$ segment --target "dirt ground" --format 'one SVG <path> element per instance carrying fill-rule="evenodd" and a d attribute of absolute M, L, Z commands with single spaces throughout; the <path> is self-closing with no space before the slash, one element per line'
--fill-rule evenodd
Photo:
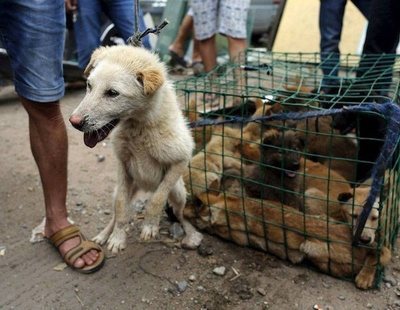
<path fill-rule="evenodd" d="M 122 254 L 112 257 L 110 253 L 103 269 L 93 275 L 83 275 L 66 268 L 60 271 L 53 270 L 61 261 L 60 256 L 47 242 L 29 243 L 32 228 L 40 223 L 44 214 L 42 192 L 37 170 L 30 151 L 27 116 L 11 87 L 0 88 L 0 309 L 400 309 L 400 285 L 400 261 L 397 251 L 393 256 L 393 262 L 386 271 L 385 280 L 379 289 L 360 291 L 351 283 L 322 274 L 305 266 L 294 266 L 262 252 L 240 247 L 212 236 L 205 236 L 205 252 L 183 250 L 176 246 L 167 235 L 170 222 L 163 220 L 161 241 L 143 243 L 138 240 L 138 228 L 131 232 L 127 248 Z M 68 125 L 69 145 L 69 172 L 68 205 L 71 218 L 91 237 L 101 230 L 111 217 L 111 196 L 116 177 L 115 164 L 109 139 L 92 150 L 83 145 L 83 135 Z M 62 103 L 65 120 L 83 96 L 84 90 L 68 91 Z M 226 272 L 224 276 L 213 274 L 214 267 L 226 267 Z"/>

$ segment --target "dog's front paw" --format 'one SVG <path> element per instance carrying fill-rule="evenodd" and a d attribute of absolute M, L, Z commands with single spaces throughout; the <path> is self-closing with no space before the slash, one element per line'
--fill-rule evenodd
<path fill-rule="evenodd" d="M 92 242 L 93 241 L 100 245 L 104 245 L 107 241 L 110 235 L 111 234 L 104 230 L 101 232 L 96 236 L 92 238 Z"/>
<path fill-rule="evenodd" d="M 125 249 L 127 244 L 127 236 L 126 232 L 122 229 L 115 227 L 113 231 L 108 240 L 108 250 L 115 254 Z"/>
<path fill-rule="evenodd" d="M 144 241 L 146 241 L 156 237 L 158 235 L 159 231 L 159 225 L 148 223 L 144 223 L 141 233 L 140 238 Z"/>
<path fill-rule="evenodd" d="M 184 238 L 181 243 L 182 247 L 188 249 L 195 249 L 200 245 L 203 238 L 203 235 L 200 233 L 196 231 L 194 231 L 194 232 Z"/>
<path fill-rule="evenodd" d="M 375 276 L 375 268 L 371 268 L 368 268 L 368 270 L 361 270 L 355 279 L 356 288 L 357 287 L 361 289 L 368 289 L 373 287 Z"/>

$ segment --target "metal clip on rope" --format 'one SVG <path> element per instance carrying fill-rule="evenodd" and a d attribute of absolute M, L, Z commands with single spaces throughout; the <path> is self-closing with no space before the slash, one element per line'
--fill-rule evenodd
<path fill-rule="evenodd" d="M 127 44 L 136 47 L 141 47 L 142 45 L 141 39 L 147 35 L 151 33 L 158 35 L 160 32 L 169 22 L 165 19 L 161 24 L 156 26 L 153 28 L 148 28 L 144 31 L 143 32 L 139 31 L 136 31 L 134 35 L 129 38 L 128 37 Z"/>

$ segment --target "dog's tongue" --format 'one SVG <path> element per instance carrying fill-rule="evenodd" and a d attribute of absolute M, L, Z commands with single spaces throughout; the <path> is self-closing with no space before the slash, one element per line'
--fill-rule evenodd
<path fill-rule="evenodd" d="M 296 176 L 296 173 L 292 171 L 286 170 L 285 172 L 288 177 L 293 178 Z"/>
<path fill-rule="evenodd" d="M 84 141 L 85 145 L 91 148 L 92 148 L 97 145 L 98 139 L 98 138 L 95 132 L 91 132 L 93 133 L 84 133 Z"/>

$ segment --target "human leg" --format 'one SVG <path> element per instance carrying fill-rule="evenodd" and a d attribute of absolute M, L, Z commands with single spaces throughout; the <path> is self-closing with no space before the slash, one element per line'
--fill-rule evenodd
<path fill-rule="evenodd" d="M 21 101 L 29 116 L 29 124 L 31 147 L 34 158 L 37 164 L 42 182 L 46 212 L 46 224 L 45 233 L 48 237 L 56 231 L 70 225 L 67 219 L 66 203 L 67 177 L 67 139 L 65 125 L 59 108 L 58 101 L 64 94 L 64 85 L 62 75 L 62 60 L 65 25 L 64 0 L 57 1 L 51 0 L 39 3 L 13 0 L 0 3 L 0 34 L 5 39 L 4 43 L 11 60 L 11 64 L 14 72 L 14 82 L 17 93 L 20 95 Z M 98 255 L 97 251 L 87 253 L 74 261 L 73 265 L 77 268 L 92 264 Z M 59 251 L 63 255 L 80 242 L 79 238 L 72 238 L 59 245 Z"/>
<path fill-rule="evenodd" d="M 83 1 L 78 1 L 76 20 L 74 23 L 74 28 L 75 42 L 77 50 L 78 63 L 80 68 L 84 69 L 89 62 L 92 52 L 100 45 L 101 25 L 101 18 L 102 10 L 101 1 L 95 0 L 87 0 Z"/>
<path fill-rule="evenodd" d="M 372 0 L 352 0 L 353 3 L 364 16 L 367 19 L 369 19 L 370 9 L 370 7 Z"/>
<path fill-rule="evenodd" d="M 374 0 L 371 2 L 370 17 L 366 37 L 363 49 L 363 57 L 360 62 L 357 76 L 365 79 L 370 82 L 374 81 L 374 87 L 378 92 L 382 92 L 382 95 L 386 95 L 392 79 L 392 69 L 395 59 L 394 55 L 399 42 L 400 24 L 400 3 L 395 0 Z M 377 59 L 375 54 L 393 54 Z"/>
<path fill-rule="evenodd" d="M 190 14 L 186 14 L 184 18 L 178 31 L 178 33 L 175 39 L 169 47 L 169 50 L 175 53 L 180 57 L 183 57 L 185 52 L 185 43 L 191 35 L 193 31 L 193 18 Z"/>
<path fill-rule="evenodd" d="M 321 68 L 324 74 L 323 87 L 327 86 L 335 83 L 338 74 L 339 60 L 339 44 L 341 36 L 344 11 L 347 0 L 320 0 L 319 23 L 320 34 Z"/>
<path fill-rule="evenodd" d="M 239 61 L 239 58 L 242 54 L 245 49 L 246 49 L 247 43 L 246 39 L 235 38 L 228 36 L 228 44 L 230 60 L 233 61 Z"/>
<path fill-rule="evenodd" d="M 67 181 L 67 163 L 68 143 L 65 126 L 58 102 L 52 103 L 37 103 L 21 97 L 21 101 L 29 117 L 29 129 L 31 148 L 35 161 L 38 167 L 43 189 L 46 211 L 46 218 L 45 235 L 49 237 L 64 228 L 71 225 L 67 219 L 66 201 Z M 92 250 L 75 261 L 74 267 L 79 268 L 93 264 L 96 260 L 98 256 L 97 251 Z M 60 253 L 63 257 L 68 250 L 80 243 L 78 238 L 74 238 L 63 243 L 59 246 Z"/>
<path fill-rule="evenodd" d="M 205 72 L 211 71 L 217 64 L 216 60 L 217 52 L 216 48 L 215 35 L 217 32 L 217 24 L 218 2 L 211 0 L 192 0 L 191 5 L 193 12 L 193 16 L 195 39 L 198 40 L 198 49 L 200 53 L 202 60 L 204 64 L 204 68 Z"/>

